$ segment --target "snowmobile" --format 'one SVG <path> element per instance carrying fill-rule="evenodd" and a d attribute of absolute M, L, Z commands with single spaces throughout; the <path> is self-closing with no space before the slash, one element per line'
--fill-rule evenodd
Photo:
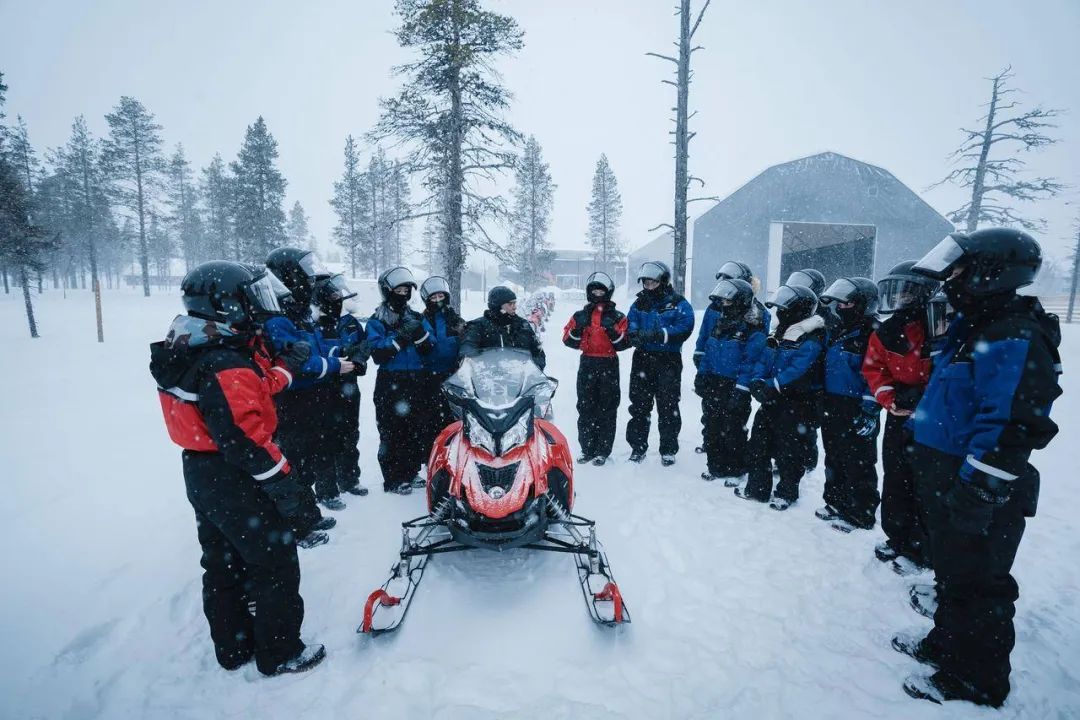
<path fill-rule="evenodd" d="M 574 556 L 580 584 L 591 619 L 602 626 L 614 626 L 630 622 L 630 616 L 596 535 L 593 521 L 573 513 L 573 462 L 566 439 L 551 420 L 550 406 L 558 381 L 543 374 L 527 352 L 497 347 L 465 360 L 460 370 L 442 385 L 458 419 L 439 433 L 430 452 L 426 485 L 428 514 L 402 523 L 401 553 L 385 583 L 368 596 L 358 633 L 376 635 L 396 630 L 404 619 L 432 555 L 473 550 L 501 551 L 516 548 L 566 553 Z"/>

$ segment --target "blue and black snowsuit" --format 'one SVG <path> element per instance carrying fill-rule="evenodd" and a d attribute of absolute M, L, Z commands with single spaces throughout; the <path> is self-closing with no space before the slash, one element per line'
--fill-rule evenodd
<path fill-rule="evenodd" d="M 423 314 L 424 327 L 430 338 L 433 347 L 422 359 L 426 371 L 429 388 L 426 393 L 429 403 L 428 416 L 429 420 L 425 443 L 429 453 L 432 444 L 440 432 L 448 425 L 455 421 L 454 413 L 442 389 L 442 385 L 460 366 L 460 339 L 466 324 L 451 305 L 447 305 L 438 309 L 426 308 Z"/>
<path fill-rule="evenodd" d="M 824 502 L 835 510 L 839 518 L 858 528 L 870 529 L 875 525 L 875 513 L 880 499 L 877 482 L 877 443 L 881 408 L 874 398 L 861 371 L 870 338 L 876 328 L 876 320 L 866 317 L 853 327 L 837 327 L 835 335 L 829 338 L 825 359 L 822 435 L 825 453 L 825 475 Z"/>
<path fill-rule="evenodd" d="M 743 492 L 745 497 L 763 502 L 769 501 L 773 488 L 772 461 L 775 460 L 780 477 L 775 496 L 792 503 L 798 499 L 800 482 L 805 472 L 805 443 L 799 439 L 806 434 L 814 420 L 818 399 L 822 391 L 825 336 L 824 321 L 816 315 L 788 327 L 780 326 L 768 340 L 754 371 L 753 387 L 759 383 L 772 390 L 755 415 L 749 443 L 748 462 L 748 480 Z"/>
<path fill-rule="evenodd" d="M 647 451 L 652 409 L 655 400 L 657 408 L 661 456 L 674 456 L 679 451 L 678 436 L 682 426 L 679 405 L 681 397 L 682 345 L 692 334 L 696 322 L 691 304 L 668 285 L 653 291 L 642 290 L 628 312 L 628 334 L 635 349 L 632 360 L 629 396 L 631 418 L 627 426 L 626 438 L 634 453 L 643 454 Z"/>
<path fill-rule="evenodd" d="M 373 397 L 380 440 L 378 456 L 385 492 L 411 483 L 426 460 L 430 446 L 426 441 L 430 427 L 431 387 L 429 371 L 425 368 L 423 357 L 431 351 L 433 344 L 427 331 L 415 340 L 404 336 L 402 329 L 409 323 L 422 323 L 421 315 L 407 305 L 400 314 L 383 302 L 367 322 L 367 337 L 372 359 L 378 367 Z"/>
<path fill-rule="evenodd" d="M 698 336 L 695 357 L 698 372 L 695 379 L 695 392 L 701 397 L 703 433 L 703 443 L 709 474 L 714 477 L 736 477 L 746 473 L 747 436 L 746 425 L 750 412 L 749 385 L 767 340 L 767 333 L 760 324 L 750 325 L 745 317 L 728 319 L 711 307 L 707 311 Z"/>
<path fill-rule="evenodd" d="M 333 459 L 337 486 L 341 492 L 353 490 L 360 484 L 361 470 L 359 464 L 359 419 L 361 395 L 357 377 L 366 374 L 366 359 L 360 345 L 366 338 L 366 331 L 360 321 L 350 313 L 339 317 L 325 316 L 319 319 L 318 326 L 326 343 L 330 346 L 330 357 L 340 358 L 351 352 L 350 356 L 356 367 L 354 372 L 338 376 L 338 382 L 328 382 L 319 386 L 318 393 L 322 398 L 328 429 L 323 438 L 325 451 Z"/>
<path fill-rule="evenodd" d="M 1025 518 L 1035 515 L 1040 473 L 1028 462 L 1032 451 L 1046 446 L 1059 430 L 1050 417 L 1052 402 L 1061 394 L 1059 345 L 1061 336 L 1056 316 L 1046 314 L 1036 298 L 1010 296 L 966 317 L 960 314 L 953 320 L 926 389 L 912 419 L 915 444 L 916 487 L 925 509 L 937 587 L 935 626 L 923 643 L 940 668 L 933 679 L 946 688 L 963 681 L 990 704 L 1000 704 L 1009 693 L 1010 653 L 1015 641 L 1013 619 L 1019 586 L 1009 572 L 1025 527 Z"/>

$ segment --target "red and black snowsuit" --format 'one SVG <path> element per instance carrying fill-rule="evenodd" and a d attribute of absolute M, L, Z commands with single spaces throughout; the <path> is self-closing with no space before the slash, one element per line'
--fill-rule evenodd
<path fill-rule="evenodd" d="M 618 352 L 631 347 L 627 336 L 628 320 L 623 313 L 615 309 L 615 303 L 611 301 L 590 303 L 572 316 L 564 328 L 563 342 L 567 346 L 582 352 L 577 379 L 578 438 L 584 458 L 607 458 L 611 454 L 616 432 L 617 412 L 621 395 Z"/>
<path fill-rule="evenodd" d="M 210 321 L 180 315 L 174 322 L 166 341 L 152 344 L 150 370 L 158 385 L 158 393 L 169 437 L 181 448 L 187 496 L 194 510 L 202 553 L 204 610 L 219 663 L 229 670 L 240 666 L 254 655 L 259 671 L 268 674 L 304 649 L 300 636 L 304 605 L 299 592 L 300 571 L 292 529 L 266 488 L 287 486 L 290 465 L 274 440 L 277 418 L 272 396 L 289 385 L 293 377 L 285 367 L 274 364 L 260 340 L 247 340 Z M 251 600 L 259 608 L 254 619 L 246 607 Z"/>
<path fill-rule="evenodd" d="M 915 409 L 929 380 L 932 362 L 924 310 L 920 308 L 912 311 L 900 311 L 888 317 L 870 337 L 862 368 L 862 372 L 876 401 L 888 411 L 882 445 L 883 478 L 881 504 L 882 527 L 893 549 L 920 565 L 930 565 L 929 550 L 924 523 L 925 518 L 919 504 L 914 484 L 915 474 L 912 464 L 913 437 L 907 425 L 910 412 Z"/>

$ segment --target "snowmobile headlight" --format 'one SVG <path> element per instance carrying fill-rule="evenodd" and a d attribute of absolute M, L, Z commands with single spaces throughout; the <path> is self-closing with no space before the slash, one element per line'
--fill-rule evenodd
<path fill-rule="evenodd" d="M 469 440 L 472 445 L 481 447 L 488 451 L 492 456 L 496 456 L 496 445 L 495 440 L 491 433 L 484 428 L 474 417 L 470 416 L 468 424 L 469 430 L 468 432 Z"/>
<path fill-rule="evenodd" d="M 503 454 L 514 448 L 523 444 L 528 440 L 530 413 L 525 412 L 521 416 L 516 423 L 502 435 L 501 442 L 501 450 Z"/>

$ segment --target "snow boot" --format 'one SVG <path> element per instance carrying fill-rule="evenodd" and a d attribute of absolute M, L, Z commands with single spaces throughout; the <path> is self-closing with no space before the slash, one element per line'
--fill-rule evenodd
<path fill-rule="evenodd" d="M 420 474 L 415 475 L 410 482 L 410 486 L 415 489 L 421 489 L 426 487 L 427 482 L 426 477 Z"/>
<path fill-rule="evenodd" d="M 875 557 L 882 562 L 888 562 L 894 560 L 900 556 L 900 551 L 889 541 L 887 540 L 877 544 L 874 549 Z"/>
<path fill-rule="evenodd" d="M 706 472 L 702 472 L 700 476 L 702 480 L 709 482 L 715 481 L 718 478 L 709 472 L 707 470 Z"/>
<path fill-rule="evenodd" d="M 897 574 L 903 577 L 915 575 L 928 571 L 930 568 L 923 566 L 903 555 L 900 555 L 891 562 L 891 569 Z"/>
<path fill-rule="evenodd" d="M 755 502 L 764 503 L 768 500 L 758 498 L 748 494 L 744 487 L 736 487 L 734 490 L 734 495 L 739 498 Z"/>
<path fill-rule="evenodd" d="M 840 517 L 835 517 L 830 522 L 830 527 L 835 530 L 843 534 L 850 534 L 857 527 Z"/>
<path fill-rule="evenodd" d="M 343 491 L 353 495 L 360 496 L 366 496 L 369 492 L 368 488 L 363 485 L 359 483 L 355 485 L 344 489 Z"/>
<path fill-rule="evenodd" d="M 406 482 L 390 487 L 384 486 L 384 493 L 389 493 L 401 495 L 408 495 L 412 493 L 413 488 L 411 482 Z"/>
<path fill-rule="evenodd" d="M 309 549 L 323 545 L 329 541 L 329 537 L 327 533 L 319 531 L 312 531 L 303 537 L 296 540 L 296 547 L 304 549 Z"/>
<path fill-rule="evenodd" d="M 733 476 L 724 478 L 724 486 L 730 488 L 737 488 L 741 484 L 742 476 Z"/>
<path fill-rule="evenodd" d="M 824 521 L 831 521 L 837 519 L 839 515 L 838 511 L 827 503 L 825 506 L 817 509 L 814 513 L 816 517 Z"/>
<path fill-rule="evenodd" d="M 331 497 L 327 498 L 318 499 L 319 504 L 325 508 L 332 511 L 340 511 L 345 509 L 346 505 L 339 497 Z"/>
<path fill-rule="evenodd" d="M 777 511 L 785 511 L 793 504 L 792 501 L 778 497 L 773 497 L 769 503 L 770 508 Z"/>
<path fill-rule="evenodd" d="M 893 649 L 935 669 L 939 667 L 938 662 L 934 657 L 924 638 L 912 633 L 903 632 L 895 634 L 890 643 Z"/>
<path fill-rule="evenodd" d="M 324 660 L 326 655 L 325 647 L 321 644 L 316 644 L 312 645 L 308 645 L 296 656 L 279 664 L 275 670 L 269 675 L 274 676 L 290 673 L 299 673 L 312 669 Z"/>
<path fill-rule="evenodd" d="M 337 522 L 335 518 L 328 516 L 324 516 L 310 528 L 311 530 L 318 531 L 325 531 L 331 529 L 336 526 Z"/>
<path fill-rule="evenodd" d="M 574 460 L 578 464 L 584 464 L 592 462 L 596 457 L 596 456 L 587 453 L 583 453 Z"/>
<path fill-rule="evenodd" d="M 598 456 L 591 461 L 594 466 L 601 467 L 607 463 L 608 457 L 604 455 L 600 455 L 602 456 Z"/>
<path fill-rule="evenodd" d="M 935 613 L 937 608 L 937 595 L 935 586 L 928 584 L 914 584 L 909 591 L 909 603 L 912 608 L 921 615 L 928 618 L 933 619 Z"/>
<path fill-rule="evenodd" d="M 629 458 L 630 462 L 639 463 L 643 462 L 645 456 L 644 452 L 635 451 L 631 453 Z"/>
<path fill-rule="evenodd" d="M 661 464 L 665 467 L 669 467 L 675 464 L 675 455 L 661 455 Z"/>
<path fill-rule="evenodd" d="M 992 697 L 980 691 L 970 684 L 942 671 L 938 671 L 932 675 L 911 675 L 904 682 L 903 689 L 912 698 L 928 700 L 937 704 L 941 704 L 946 701 L 964 701 L 996 708 L 1000 708 L 1005 698 Z"/>
<path fill-rule="evenodd" d="M 696 447 L 695 448 L 695 453 L 700 454 L 704 454 L 706 449 L 702 446 L 698 446 Z"/>

